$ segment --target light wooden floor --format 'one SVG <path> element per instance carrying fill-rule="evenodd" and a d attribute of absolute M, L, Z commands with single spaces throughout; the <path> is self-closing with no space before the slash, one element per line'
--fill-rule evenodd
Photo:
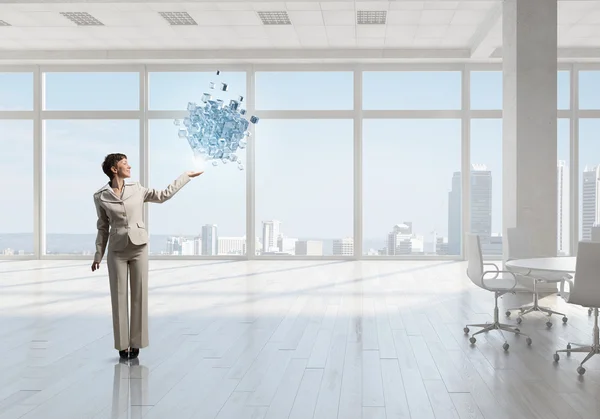
<path fill-rule="evenodd" d="M 270 261 L 237 262 L 152 261 L 150 276 L 150 346 L 141 351 L 139 365 L 120 364 L 113 343 L 106 264 L 100 272 L 91 273 L 88 261 L 0 261 L 0 418 L 143 418 L 296 419 L 471 418 L 500 419 L 599 419 L 600 413 L 600 359 L 591 359 L 583 379 L 575 371 L 583 355 L 563 356 L 559 364 L 553 363 L 552 353 L 571 339 L 578 342 L 591 340 L 592 322 L 584 308 L 569 306 L 553 296 L 543 301 L 569 313 L 569 323 L 564 326 L 557 316 L 551 329 L 545 327 L 546 318 L 538 313 L 527 317 L 520 328 L 534 339 L 530 348 L 523 337 L 509 336 L 510 350 L 504 353 L 499 333 L 481 334 L 476 346 L 471 346 L 463 333 L 464 323 L 490 321 L 494 296 L 473 286 L 464 275 L 464 262 L 356 262 Z M 515 297 L 505 298 L 501 304 L 516 304 Z"/>

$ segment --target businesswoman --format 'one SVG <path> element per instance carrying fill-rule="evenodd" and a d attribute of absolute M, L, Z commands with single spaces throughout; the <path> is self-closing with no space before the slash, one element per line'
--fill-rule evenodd
<path fill-rule="evenodd" d="M 98 269 L 108 244 L 107 260 L 111 298 L 115 348 L 119 351 L 120 358 L 128 359 L 137 358 L 140 348 L 148 346 L 148 235 L 142 218 L 144 202 L 162 203 L 168 200 L 193 178 L 203 173 L 190 171 L 183 174 L 164 190 L 147 189 L 139 183 L 125 183 L 125 179 L 130 178 L 131 170 L 125 154 L 108 154 L 102 165 L 102 169 L 111 181 L 93 195 L 98 217 L 97 226 L 96 251 L 91 268 L 93 272 Z M 131 294 L 131 320 L 128 319 L 128 270 Z"/>

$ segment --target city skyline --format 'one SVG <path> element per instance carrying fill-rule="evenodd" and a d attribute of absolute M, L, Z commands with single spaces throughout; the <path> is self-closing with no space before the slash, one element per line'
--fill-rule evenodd
<path fill-rule="evenodd" d="M 443 254 L 456 255 L 460 253 L 460 240 L 450 230 L 448 236 L 438 236 L 436 231 L 429 232 L 432 236 L 431 242 L 426 242 L 423 232 L 413 232 L 412 221 L 407 221 L 396 225 L 383 241 L 387 246 L 365 247 L 362 254 Z M 501 254 L 502 235 L 491 231 L 492 205 L 491 199 L 492 181 L 492 174 L 484 164 L 473 164 L 471 171 L 471 232 L 481 235 L 484 254 Z M 216 225 L 207 224 L 202 226 L 200 234 L 191 239 L 186 235 L 177 237 L 170 234 L 166 244 L 166 252 L 157 252 L 167 254 L 203 255 L 208 256 L 234 254 L 238 255 L 246 253 L 246 239 L 244 234 L 238 237 L 223 237 L 219 240 Z M 331 255 L 348 255 L 354 244 L 353 237 L 300 239 L 287 237 L 282 232 L 282 222 L 278 220 L 262 221 L 262 240 L 257 235 L 257 254 L 294 254 L 294 246 L 296 242 L 318 242 L 331 241 Z M 587 240 L 591 238 L 591 228 L 596 226 L 600 219 L 600 165 L 591 168 L 585 167 L 582 173 L 584 181 L 582 196 L 582 227 L 585 234 L 582 239 Z M 557 161 L 557 207 L 558 211 L 557 240 L 557 252 L 564 255 L 569 254 L 569 218 L 568 205 L 569 187 L 568 177 L 569 169 L 564 161 Z M 452 226 L 460 226 L 461 218 L 461 172 L 454 172 L 451 182 L 451 188 L 448 194 L 448 224 Z M 3 254 L 23 254 L 23 249 L 0 248 Z M 380 239 L 367 238 L 368 241 L 376 241 Z M 460 227 L 454 230 L 460 232 Z"/>

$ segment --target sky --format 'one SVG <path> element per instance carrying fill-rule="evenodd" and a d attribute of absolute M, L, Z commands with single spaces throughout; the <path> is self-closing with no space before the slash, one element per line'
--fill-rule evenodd
<path fill-rule="evenodd" d="M 260 237 L 262 220 L 280 219 L 283 233 L 289 237 L 330 239 L 353 236 L 353 123 L 352 119 L 318 120 L 261 120 L 256 126 L 256 232 Z M 448 197 L 453 172 L 461 170 L 461 124 L 459 119 L 365 119 L 363 123 L 363 220 L 365 240 L 383 240 L 395 224 L 412 220 L 415 232 L 426 235 L 434 230 L 445 236 L 448 230 Z M 96 216 L 91 195 L 108 181 L 100 167 L 106 153 L 125 152 L 132 167 L 132 181 L 139 180 L 139 120 L 49 120 L 44 122 L 46 153 L 46 204 L 48 233 L 95 233 Z M 195 179 L 166 204 L 150 204 L 149 228 L 152 234 L 198 235 L 203 224 L 217 224 L 220 237 L 245 235 L 246 172 L 231 164 L 217 167 L 207 166 L 205 174 Z M 363 108 L 367 110 L 459 110 L 461 105 L 461 72 L 438 72 L 364 72 Z M 256 106 L 258 110 L 351 110 L 353 106 L 353 72 L 273 73 L 256 73 Z M 29 120 L 0 120 L 0 186 L 16 205 L 0 207 L 0 233 L 30 233 L 33 229 L 33 124 Z M 50 73 L 45 75 L 45 110 L 139 110 L 138 73 Z M 229 91 L 219 96 L 226 100 L 246 95 L 246 74 L 239 72 L 176 73 L 150 73 L 149 78 L 149 110 L 184 110 L 189 101 L 199 101 L 211 81 L 228 83 Z M 163 189 L 183 172 L 196 168 L 188 142 L 178 138 L 172 119 L 149 120 L 149 187 Z M 485 164 L 493 174 L 492 232 L 501 232 L 502 119 L 473 119 L 471 123 L 471 163 Z M 0 73 L 0 110 L 33 110 L 33 74 Z M 471 109 L 502 109 L 502 74 L 498 71 L 471 72 Z M 600 145 L 595 137 L 600 129 L 600 120 L 580 119 L 580 168 L 600 164 Z M 594 93 L 600 84 L 600 72 L 580 72 L 580 109 L 600 109 L 600 96 Z M 558 120 L 558 158 L 569 162 L 569 120 Z M 569 108 L 569 72 L 558 72 L 558 109 Z M 245 151 L 239 155 L 245 161 Z"/>

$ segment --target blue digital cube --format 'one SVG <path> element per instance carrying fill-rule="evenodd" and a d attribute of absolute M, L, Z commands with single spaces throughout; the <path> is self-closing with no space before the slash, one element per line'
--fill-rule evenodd
<path fill-rule="evenodd" d="M 186 138 L 195 156 L 208 160 L 212 160 L 212 165 L 217 166 L 220 160 L 223 164 L 230 162 L 237 162 L 239 170 L 243 170 L 244 166 L 235 152 L 239 149 L 246 148 L 248 139 L 251 135 L 248 129 L 250 123 L 256 124 L 260 118 L 251 116 L 250 121 L 245 118 L 246 110 L 241 108 L 241 103 L 245 99 L 240 95 L 237 100 L 229 100 L 228 106 L 224 104 L 224 100 L 218 97 L 214 97 L 208 93 L 203 93 L 200 106 L 193 102 L 189 102 L 187 108 L 189 115 L 181 121 L 175 120 L 174 125 L 178 126 L 182 123 L 186 129 L 180 128 L 177 135 L 181 138 Z M 219 91 L 227 91 L 229 86 L 225 83 L 221 83 Z M 215 90 L 216 82 L 209 82 L 209 88 Z M 221 74 L 217 70 L 217 75 Z"/>

